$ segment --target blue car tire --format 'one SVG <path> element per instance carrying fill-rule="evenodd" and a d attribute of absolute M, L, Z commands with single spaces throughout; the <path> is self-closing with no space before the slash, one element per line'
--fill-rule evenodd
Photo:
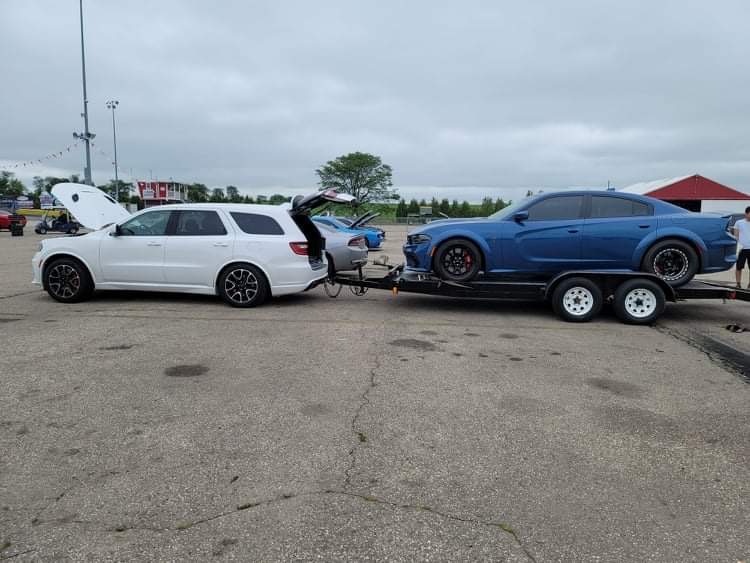
<path fill-rule="evenodd" d="M 666 239 L 653 245 L 646 253 L 643 260 L 643 270 L 655 274 L 663 279 L 673 287 L 679 287 L 689 282 L 699 270 L 699 261 L 697 253 L 690 244 L 678 239 Z"/>
<path fill-rule="evenodd" d="M 472 280 L 480 272 L 482 261 L 482 255 L 477 245 L 466 239 L 451 239 L 444 242 L 438 247 L 433 259 L 433 268 L 436 274 L 443 280 L 458 282 L 464 282 Z"/>

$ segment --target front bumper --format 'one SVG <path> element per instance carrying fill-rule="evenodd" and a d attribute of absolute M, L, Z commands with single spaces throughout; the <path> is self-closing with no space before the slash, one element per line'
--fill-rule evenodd
<path fill-rule="evenodd" d="M 43 256 L 41 252 L 37 252 L 32 258 L 32 284 L 42 287 L 42 270 Z"/>
<path fill-rule="evenodd" d="M 413 244 L 406 243 L 402 248 L 405 258 L 407 268 L 418 271 L 427 272 L 431 271 L 432 268 L 431 243 Z"/>

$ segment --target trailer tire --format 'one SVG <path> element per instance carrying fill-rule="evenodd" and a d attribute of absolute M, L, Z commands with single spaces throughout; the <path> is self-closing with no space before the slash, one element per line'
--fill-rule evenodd
<path fill-rule="evenodd" d="M 614 294 L 613 308 L 618 318 L 626 324 L 641 325 L 652 324 L 663 312 L 666 305 L 666 299 L 663 289 L 653 281 L 645 279 L 632 279 L 624 282 L 618 286 Z"/>
<path fill-rule="evenodd" d="M 579 277 L 564 280 L 559 283 L 552 294 L 552 308 L 557 315 L 567 322 L 588 322 L 600 312 L 603 302 L 603 295 L 600 287 L 590 279 Z"/>

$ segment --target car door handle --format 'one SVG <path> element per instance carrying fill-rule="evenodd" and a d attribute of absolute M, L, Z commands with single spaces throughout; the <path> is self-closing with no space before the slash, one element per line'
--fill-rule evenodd
<path fill-rule="evenodd" d="M 577 229 L 569 229 L 568 232 L 571 233 L 577 233 L 580 231 Z"/>
<path fill-rule="evenodd" d="M 229 244 L 224 242 L 215 242 L 213 245 L 213 246 L 218 247 L 228 247 Z"/>
<path fill-rule="evenodd" d="M 156 247 L 161 246 L 162 244 L 158 242 L 154 242 L 152 241 L 147 243 L 147 246 Z"/>
<path fill-rule="evenodd" d="M 639 225 L 639 228 L 644 229 L 648 228 L 651 226 L 647 224 L 643 225 Z"/>

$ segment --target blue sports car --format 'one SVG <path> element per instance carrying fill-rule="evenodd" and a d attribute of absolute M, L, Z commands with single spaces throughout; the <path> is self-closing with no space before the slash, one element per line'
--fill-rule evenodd
<path fill-rule="evenodd" d="M 335 217 L 331 216 L 313 216 L 312 221 L 329 226 L 343 233 L 346 233 L 352 236 L 364 236 L 366 243 L 368 249 L 376 249 L 380 247 L 384 236 L 378 231 L 367 229 L 350 227 Z"/>
<path fill-rule="evenodd" d="M 529 197 L 486 218 L 435 221 L 410 233 L 403 248 L 408 269 L 423 272 L 433 272 L 442 279 L 459 282 L 472 280 L 481 272 L 490 275 L 515 274 L 549 276 L 562 271 L 598 269 L 644 271 L 656 274 L 675 287 L 685 284 L 696 274 L 727 270 L 735 264 L 736 240 L 728 233 L 728 218 L 717 215 L 693 213 L 668 203 L 648 197 L 612 191 L 580 191 L 543 194 Z"/>

